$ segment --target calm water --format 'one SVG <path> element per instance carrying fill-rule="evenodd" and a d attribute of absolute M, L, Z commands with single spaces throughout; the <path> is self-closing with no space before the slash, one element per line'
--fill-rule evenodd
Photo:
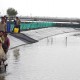
<path fill-rule="evenodd" d="M 68 33 L 70 34 L 65 34 L 52 37 L 47 38 L 40 41 L 36 43 L 22 46 L 14 49 L 13 50 L 9 50 L 8 57 L 8 61 L 7 59 L 8 64 L 7 71 L 6 73 L 0 75 L 0 80 L 80 80 L 80 38 L 78 34 L 78 36 L 73 34 L 72 34 Z"/>

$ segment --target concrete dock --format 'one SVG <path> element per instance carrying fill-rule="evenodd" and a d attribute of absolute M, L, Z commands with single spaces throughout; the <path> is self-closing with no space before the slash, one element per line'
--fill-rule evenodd
<path fill-rule="evenodd" d="M 15 37 L 27 43 L 33 43 L 38 42 L 38 41 L 22 33 L 11 33 L 10 35 Z"/>

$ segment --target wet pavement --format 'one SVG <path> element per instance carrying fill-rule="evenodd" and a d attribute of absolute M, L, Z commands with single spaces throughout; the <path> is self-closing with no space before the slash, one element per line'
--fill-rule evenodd
<path fill-rule="evenodd" d="M 13 49 L 9 50 L 8 54 L 8 58 L 7 63 L 8 63 L 7 72 L 2 74 L 0 74 L 0 80 L 80 80 L 80 51 L 79 47 L 80 49 L 80 35 L 79 37 L 80 32 L 74 32 L 70 33 L 67 33 L 58 35 L 51 37 L 49 37 L 39 41 L 39 42 L 31 44 L 24 45 Z"/>

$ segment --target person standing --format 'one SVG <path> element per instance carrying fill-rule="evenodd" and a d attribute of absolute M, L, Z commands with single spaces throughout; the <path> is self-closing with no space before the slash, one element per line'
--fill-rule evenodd
<path fill-rule="evenodd" d="M 10 45 L 10 40 L 7 35 L 7 33 L 2 34 L 4 35 L 4 42 L 2 46 L 5 53 L 7 53 L 8 50 Z"/>
<path fill-rule="evenodd" d="M 1 31 L 6 32 L 6 27 L 5 18 L 3 17 L 1 17 L 0 28 L 0 33 Z"/>
<path fill-rule="evenodd" d="M 16 20 L 15 24 L 16 22 L 16 27 L 19 28 L 19 34 L 20 32 L 20 24 L 21 22 L 19 18 L 17 17 L 16 16 Z"/>
<path fill-rule="evenodd" d="M 6 30 L 9 34 L 11 31 L 10 30 L 11 26 L 10 21 L 9 22 L 8 17 L 4 16 L 5 22 L 7 26 Z"/>

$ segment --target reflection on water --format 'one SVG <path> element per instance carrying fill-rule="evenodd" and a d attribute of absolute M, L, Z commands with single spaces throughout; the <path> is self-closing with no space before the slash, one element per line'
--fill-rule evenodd
<path fill-rule="evenodd" d="M 79 80 L 80 78 L 80 49 L 79 50 L 80 46 L 80 37 L 72 36 L 58 35 L 60 36 L 49 37 L 40 41 L 36 43 L 23 46 L 18 48 L 19 49 L 10 50 L 8 54 L 9 58 L 8 56 L 8 65 L 6 74 L 9 74 L 3 77 L 0 77 L 0 80 Z"/>
<path fill-rule="evenodd" d="M 66 36 L 65 40 L 66 38 L 65 43 L 67 47 L 67 37 Z"/>
<path fill-rule="evenodd" d="M 53 45 L 58 46 L 64 46 L 62 45 L 67 46 L 67 41 L 68 37 L 60 37 L 62 38 L 57 37 L 53 38 L 55 37 L 49 37 L 41 41 L 42 45 L 46 45 L 46 44 L 52 46 L 50 45 L 55 46 Z M 42 43 L 42 41 L 43 41 L 43 42 Z M 43 43 L 44 41 L 44 44 Z"/>
<path fill-rule="evenodd" d="M 20 54 L 19 53 L 19 49 L 14 49 L 13 52 L 14 57 L 17 62 L 19 59 Z"/>
<path fill-rule="evenodd" d="M 47 46 L 50 42 L 51 45 L 53 45 L 53 38 L 51 37 L 52 38 L 47 38 Z"/>

